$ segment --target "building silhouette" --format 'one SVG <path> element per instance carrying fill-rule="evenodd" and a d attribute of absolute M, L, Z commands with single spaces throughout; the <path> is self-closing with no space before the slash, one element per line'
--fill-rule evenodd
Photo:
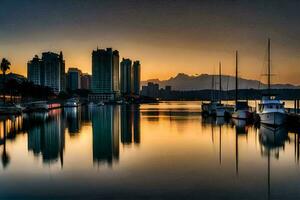
<path fill-rule="evenodd" d="M 83 73 L 81 76 L 81 89 L 91 90 L 91 82 L 92 76 L 86 73 Z"/>
<path fill-rule="evenodd" d="M 120 64 L 120 81 L 121 93 L 123 96 L 130 95 L 133 93 L 133 89 L 132 84 L 133 83 L 132 76 L 132 61 L 129 59 L 127 59 L 123 58 Z"/>
<path fill-rule="evenodd" d="M 142 89 L 141 94 L 144 96 L 155 98 L 158 98 L 159 96 L 159 84 L 156 84 L 152 82 L 148 82 L 147 86 L 142 86 Z"/>
<path fill-rule="evenodd" d="M 116 50 L 113 51 L 111 47 L 106 49 L 97 49 L 92 52 L 92 90 L 93 94 L 90 95 L 89 98 L 92 101 L 109 101 L 114 100 L 118 98 L 120 93 L 119 84 L 119 52 Z"/>
<path fill-rule="evenodd" d="M 58 54 L 51 52 L 46 52 L 42 53 L 42 59 L 39 59 L 37 55 L 30 61 L 28 62 L 27 67 L 27 73 L 29 81 L 31 81 L 35 84 L 50 87 L 55 93 L 59 93 L 60 91 L 64 91 L 66 87 L 65 68 L 65 62 L 63 59 L 63 55 L 61 51 L 60 54 Z"/>
<path fill-rule="evenodd" d="M 93 110 L 92 116 L 93 138 L 93 159 L 94 163 L 99 163 L 97 164 L 106 163 L 112 165 L 114 161 L 119 161 L 119 125 L 120 111 L 119 107 L 113 106 L 104 106 L 106 107 L 101 107 L 96 110 Z"/>
<path fill-rule="evenodd" d="M 140 61 L 134 61 L 133 64 L 133 69 L 132 74 L 133 78 L 132 82 L 133 88 L 133 94 L 136 95 L 140 95 L 140 86 L 141 68 Z"/>
<path fill-rule="evenodd" d="M 35 56 L 32 60 L 27 63 L 27 76 L 28 80 L 32 82 L 36 85 L 40 85 L 42 84 L 41 80 L 42 62 L 40 58 L 36 55 Z"/>
<path fill-rule="evenodd" d="M 69 68 L 67 74 L 66 79 L 67 77 L 67 89 L 72 91 L 73 90 L 81 89 L 81 79 L 82 71 L 77 68 Z"/>
<path fill-rule="evenodd" d="M 140 93 L 140 62 L 138 61 L 134 61 L 132 65 L 132 60 L 123 58 L 120 65 L 120 70 L 121 74 L 120 78 L 121 88 L 121 94 L 124 96 L 135 95 L 139 95 Z"/>

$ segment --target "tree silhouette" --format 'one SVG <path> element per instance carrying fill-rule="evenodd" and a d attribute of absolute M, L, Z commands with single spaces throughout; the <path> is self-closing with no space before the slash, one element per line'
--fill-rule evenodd
<path fill-rule="evenodd" d="M 0 69 L 2 71 L 3 75 L 3 100 L 5 104 L 5 87 L 6 75 L 6 71 L 10 69 L 10 67 L 11 63 L 5 58 L 3 58 L 1 62 Z"/>
<path fill-rule="evenodd" d="M 16 79 L 10 79 L 6 81 L 5 88 L 9 90 L 10 94 L 10 101 L 13 102 L 13 96 L 17 94 L 19 89 L 19 84 Z"/>

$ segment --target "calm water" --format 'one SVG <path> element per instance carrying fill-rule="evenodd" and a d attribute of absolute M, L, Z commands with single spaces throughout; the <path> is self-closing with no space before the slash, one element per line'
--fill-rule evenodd
<path fill-rule="evenodd" d="M 298 135 L 281 128 L 276 130 L 265 127 L 256 128 L 238 121 L 232 122 L 226 122 L 222 119 L 203 119 L 200 115 L 200 102 L 169 102 L 155 105 L 127 106 L 106 106 L 93 109 L 83 107 L 78 109 L 53 110 L 46 114 L 25 115 L 21 117 L 2 120 L 0 124 L 1 134 L 0 148 L 1 158 L 0 181 L 0 199 L 18 198 L 23 199 L 40 199 L 44 197 L 56 199 L 60 198 L 103 199 L 138 199 L 142 198 L 155 199 L 300 199 L 300 176 Z"/>

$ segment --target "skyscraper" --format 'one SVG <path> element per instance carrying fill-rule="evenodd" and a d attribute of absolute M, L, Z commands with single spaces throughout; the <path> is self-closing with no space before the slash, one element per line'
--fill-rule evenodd
<path fill-rule="evenodd" d="M 81 76 L 81 89 L 83 89 L 90 90 L 91 88 L 91 79 L 92 79 L 91 75 L 87 74 L 88 73 L 83 73 Z"/>
<path fill-rule="evenodd" d="M 141 66 L 139 61 L 134 61 L 133 66 L 133 73 L 132 71 L 133 77 L 133 94 L 136 95 L 140 95 L 140 82 Z"/>
<path fill-rule="evenodd" d="M 27 63 L 27 76 L 28 80 L 32 82 L 37 85 L 41 85 L 41 74 L 42 62 L 36 54 L 35 56 L 32 60 Z"/>
<path fill-rule="evenodd" d="M 60 54 L 58 54 L 51 52 L 46 52 L 42 53 L 42 59 L 40 59 L 36 55 L 32 60 L 28 62 L 27 69 L 28 79 L 34 83 L 34 84 L 46 86 L 52 88 L 55 93 L 58 93 L 65 90 L 65 62 L 63 59 L 63 55 L 61 51 Z"/>
<path fill-rule="evenodd" d="M 121 75 L 120 78 L 121 94 L 124 95 L 131 95 L 133 91 L 132 82 L 132 61 L 129 59 L 127 59 L 123 58 L 120 65 L 120 71 Z"/>
<path fill-rule="evenodd" d="M 69 68 L 68 71 L 66 78 L 67 76 L 67 89 L 72 91 L 73 90 L 81 89 L 81 77 L 82 71 L 77 68 Z"/>
<path fill-rule="evenodd" d="M 97 49 L 92 52 L 92 90 L 93 94 L 89 96 L 90 100 L 95 101 L 105 101 L 114 100 L 118 97 L 120 92 L 119 89 L 119 52 L 115 50 L 114 52 L 111 47 L 106 49 Z"/>
<path fill-rule="evenodd" d="M 62 53 L 61 51 L 59 56 L 58 54 L 51 52 L 44 52 L 46 53 L 42 53 L 42 59 L 43 63 L 41 79 L 42 79 L 42 85 L 47 86 L 53 89 L 55 93 L 59 93 L 61 91 L 65 90 L 65 62 L 64 62 Z"/>

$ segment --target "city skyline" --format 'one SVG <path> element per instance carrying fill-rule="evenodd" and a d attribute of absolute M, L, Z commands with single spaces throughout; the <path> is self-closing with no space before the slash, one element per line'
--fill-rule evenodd
<path fill-rule="evenodd" d="M 0 48 L 1 56 L 9 59 L 12 64 L 11 71 L 21 74 L 26 76 L 26 63 L 34 55 L 46 51 L 63 52 L 66 63 L 66 70 L 72 66 L 77 66 L 84 72 L 91 73 L 91 51 L 97 47 L 102 48 L 111 47 L 120 51 L 120 58 L 127 57 L 140 60 L 143 64 L 141 81 L 154 78 L 166 79 L 180 72 L 190 74 L 213 73 L 213 66 L 217 67 L 217 62 L 222 61 L 224 74 L 234 75 L 234 52 L 237 48 L 240 53 L 241 77 L 257 79 L 257 74 L 263 74 L 265 61 L 267 38 L 272 38 L 272 61 L 274 73 L 279 75 L 273 78 L 275 83 L 286 83 L 299 84 L 298 77 L 300 60 L 297 56 L 300 46 L 298 42 L 298 36 L 300 32 L 297 12 L 300 7 L 300 3 L 292 0 L 287 3 L 283 1 L 219 1 L 201 2 L 167 1 L 157 4 L 144 1 L 113 1 L 109 2 L 101 1 L 61 1 L 45 2 L 29 1 L 4 1 L 0 10 L 2 14 L 1 22 L 3 27 L 0 33 L 1 43 Z M 47 10 L 47 16 L 42 12 Z M 13 10 L 10 14 L 7 10 Z"/>

